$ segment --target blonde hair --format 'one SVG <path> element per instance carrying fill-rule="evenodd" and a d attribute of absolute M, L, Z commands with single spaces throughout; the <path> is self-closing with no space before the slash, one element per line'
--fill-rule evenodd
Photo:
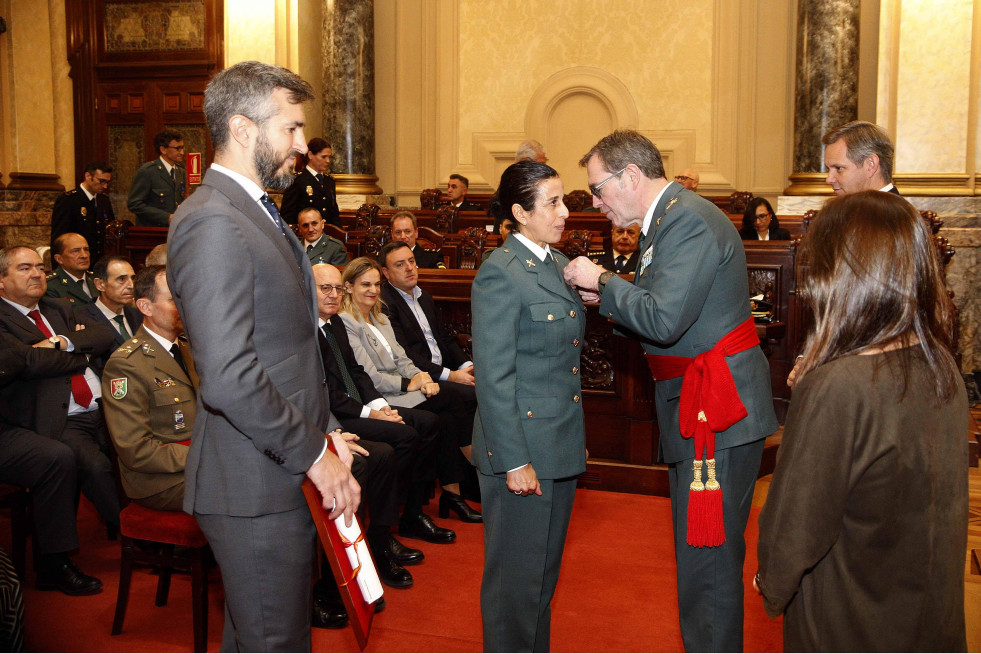
<path fill-rule="evenodd" d="M 352 261 L 345 267 L 342 278 L 345 286 L 349 283 L 353 286 L 359 278 L 371 270 L 377 270 L 380 280 L 385 280 L 380 263 L 368 257 L 359 257 Z M 366 318 L 355 304 L 353 300 L 353 292 L 346 291 L 342 297 L 341 311 L 349 313 L 361 322 L 366 322 Z M 373 320 L 388 323 L 382 311 L 385 304 L 380 295 L 370 311 L 370 316 Z"/>

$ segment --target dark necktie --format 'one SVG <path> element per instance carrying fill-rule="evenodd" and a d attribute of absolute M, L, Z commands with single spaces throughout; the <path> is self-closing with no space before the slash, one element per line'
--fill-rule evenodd
<path fill-rule="evenodd" d="M 623 267 L 626 261 L 626 257 L 623 255 L 618 255 L 615 261 L 615 272 L 619 274 L 623 272 Z"/>
<path fill-rule="evenodd" d="M 170 176 L 172 181 L 176 186 L 176 167 L 171 167 L 170 172 Z"/>
<path fill-rule="evenodd" d="M 308 244 L 306 247 L 306 251 L 308 252 L 313 249 L 315 244 Z"/>
<path fill-rule="evenodd" d="M 267 194 L 263 194 L 260 199 L 260 201 L 272 217 L 277 226 L 286 238 L 285 228 L 278 210 L 275 204 Z"/>
<path fill-rule="evenodd" d="M 71 380 L 72 394 L 77 404 L 82 407 L 87 409 L 93 400 L 93 394 L 84 375 L 79 373 L 71 375 Z M 42 319 L 39 311 L 37 309 L 29 311 L 27 315 L 34 321 L 37 327 L 45 337 L 50 338 L 53 336 Z"/>
<path fill-rule="evenodd" d="M 325 186 L 325 176 L 321 173 L 316 174 L 316 178 L 318 182 L 321 186 Z"/>
<path fill-rule="evenodd" d="M 176 343 L 171 345 L 170 352 L 174 358 L 185 374 L 189 374 L 181 352 L 179 347 Z"/>
<path fill-rule="evenodd" d="M 124 340 L 128 340 L 131 336 L 126 326 L 124 317 L 121 313 L 120 315 L 116 315 L 113 319 L 118 325 L 119 331 Z"/>
<path fill-rule="evenodd" d="M 362 399 L 351 376 L 338 344 L 329 323 L 325 323 L 322 330 L 330 347 L 341 374 L 345 387 L 346 393 L 354 400 L 359 403 L 363 404 Z"/>

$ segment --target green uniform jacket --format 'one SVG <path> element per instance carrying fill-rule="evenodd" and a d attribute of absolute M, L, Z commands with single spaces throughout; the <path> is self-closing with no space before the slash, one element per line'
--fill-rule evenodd
<path fill-rule="evenodd" d="M 127 203 L 129 209 L 136 217 L 136 224 L 140 226 L 157 226 L 168 227 L 169 219 L 186 195 L 187 189 L 186 173 L 184 167 L 174 166 L 175 181 L 167 171 L 159 157 L 142 165 L 135 174 L 129 192 Z"/>
<path fill-rule="evenodd" d="M 584 472 L 586 460 L 580 369 L 580 357 L 585 328 L 585 309 L 577 293 L 562 280 L 562 272 L 569 259 L 553 249 L 554 261 L 541 261 L 512 234 L 481 266 L 472 287 L 473 335 L 473 354 L 478 410 L 474 425 L 472 456 L 474 464 L 485 475 L 500 475 L 531 462 L 540 479 L 563 479 Z"/>
<path fill-rule="evenodd" d="M 135 336 L 117 349 L 108 360 L 102 378 L 104 416 L 117 452 L 123 488 L 129 498 L 142 498 L 160 493 L 182 482 L 189 448 L 180 442 L 190 440 L 196 414 L 196 393 L 191 377 L 183 371 L 175 359 L 141 326 Z M 189 348 L 181 346 L 182 356 L 193 376 L 193 363 Z"/>
<path fill-rule="evenodd" d="M 325 263 L 337 266 L 346 266 L 349 262 L 349 258 L 345 244 L 338 239 L 324 233 L 319 240 L 314 244 L 312 248 L 307 249 L 308 244 L 304 242 L 303 246 L 312 265 Z"/>
<path fill-rule="evenodd" d="M 71 279 L 63 268 L 60 266 L 46 277 L 47 285 L 46 297 L 69 299 L 72 304 L 80 306 L 92 303 L 99 297 L 99 292 L 95 287 L 93 274 L 88 270 L 85 274 L 85 282 L 92 295 L 90 296 L 83 292 L 75 281 Z"/>

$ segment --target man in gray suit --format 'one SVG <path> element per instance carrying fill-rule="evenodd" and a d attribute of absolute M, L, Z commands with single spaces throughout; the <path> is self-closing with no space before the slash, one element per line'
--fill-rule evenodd
<path fill-rule="evenodd" d="M 137 171 L 131 184 L 127 202 L 128 209 L 136 215 L 136 225 L 167 227 L 177 207 L 187 194 L 186 170 L 180 165 L 184 159 L 184 141 L 181 133 L 170 129 L 166 129 L 154 136 L 154 148 L 159 157 L 144 164 Z"/>
<path fill-rule="evenodd" d="M 343 515 L 349 523 L 360 502 L 360 488 L 350 473 L 351 454 L 329 409 L 325 377 L 317 342 L 318 313 L 310 264 L 293 232 L 286 227 L 264 188 L 286 188 L 295 157 L 305 151 L 303 102 L 313 98 L 310 85 L 286 69 L 257 62 L 242 62 L 215 75 L 205 91 L 205 114 L 216 156 L 200 188 L 175 212 L 168 238 L 168 283 L 195 354 L 195 366 L 200 378 L 197 414 L 186 465 L 184 510 L 195 515 L 221 568 L 226 600 L 223 651 L 309 651 L 315 529 L 300 486 L 306 477 L 319 489 L 331 518 Z M 328 436 L 338 454 L 328 451 Z M 228 251 L 241 254 L 229 260 Z"/>
<path fill-rule="evenodd" d="M 744 248 L 732 222 L 707 200 L 666 179 L 659 151 L 647 138 L 634 131 L 617 131 L 601 140 L 579 162 L 586 168 L 594 205 L 601 209 L 616 227 L 641 224 L 640 259 L 633 284 L 580 256 L 566 268 L 565 277 L 589 301 L 600 300 L 600 312 L 642 343 L 656 378 L 655 399 L 660 436 L 659 455 L 669 468 L 682 637 L 687 651 L 742 651 L 744 535 L 765 438 L 778 428 L 771 397 L 769 368 L 752 324 Z M 721 521 L 711 540 L 689 529 L 689 507 L 708 506 L 709 494 L 722 492 L 715 516 Z M 714 374 L 692 394 L 682 390 L 682 377 L 697 384 L 695 371 L 705 367 Z M 709 482 L 701 483 L 704 451 Z M 681 370 L 664 371 L 668 363 L 680 364 Z M 715 381 L 728 375 L 723 389 Z M 709 396 L 713 401 L 701 404 L 699 398 Z"/>

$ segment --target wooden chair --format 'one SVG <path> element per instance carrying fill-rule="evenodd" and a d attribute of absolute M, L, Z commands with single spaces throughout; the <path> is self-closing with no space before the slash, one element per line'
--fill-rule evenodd
<path fill-rule="evenodd" d="M 375 204 L 362 204 L 355 214 L 355 229 L 368 229 L 377 217 L 380 211 L 380 207 Z"/>
<path fill-rule="evenodd" d="M 743 214 L 748 206 L 749 203 L 754 197 L 751 192 L 741 192 L 737 191 L 732 193 L 729 197 L 729 201 L 726 213 L 733 214 Z"/>
<path fill-rule="evenodd" d="M 190 571 L 192 588 L 192 619 L 194 651 L 204 653 L 207 649 L 208 599 L 208 544 L 194 517 L 182 512 L 152 510 L 131 502 L 120 513 L 122 552 L 117 600 L 111 635 L 121 634 L 127 606 L 134 564 L 158 566 L 159 574 L 155 602 L 156 607 L 167 605 L 172 570 Z"/>
<path fill-rule="evenodd" d="M 472 227 L 467 229 L 464 233 L 460 249 L 460 269 L 474 270 L 478 269 L 482 261 L 482 257 L 487 239 L 487 233 L 486 229 Z"/>
<path fill-rule="evenodd" d="M 0 508 L 11 509 L 11 524 L 12 546 L 11 557 L 16 571 L 22 582 L 26 579 L 26 558 L 27 540 L 30 533 L 30 524 L 29 513 L 30 499 L 27 489 L 13 484 L 0 483 Z"/>
<path fill-rule="evenodd" d="M 445 205 L 438 208 L 435 220 L 435 227 L 437 231 L 446 234 L 450 234 L 455 232 L 454 226 L 459 212 L 457 207 L 450 205 Z"/>
<path fill-rule="evenodd" d="M 581 212 L 592 205 L 592 196 L 590 192 L 583 190 L 574 190 L 565 195 L 563 201 L 567 208 L 571 212 Z"/>
<path fill-rule="evenodd" d="M 439 208 L 442 196 L 441 190 L 434 188 L 431 189 L 424 189 L 420 194 L 420 205 L 422 209 L 435 210 Z"/>

